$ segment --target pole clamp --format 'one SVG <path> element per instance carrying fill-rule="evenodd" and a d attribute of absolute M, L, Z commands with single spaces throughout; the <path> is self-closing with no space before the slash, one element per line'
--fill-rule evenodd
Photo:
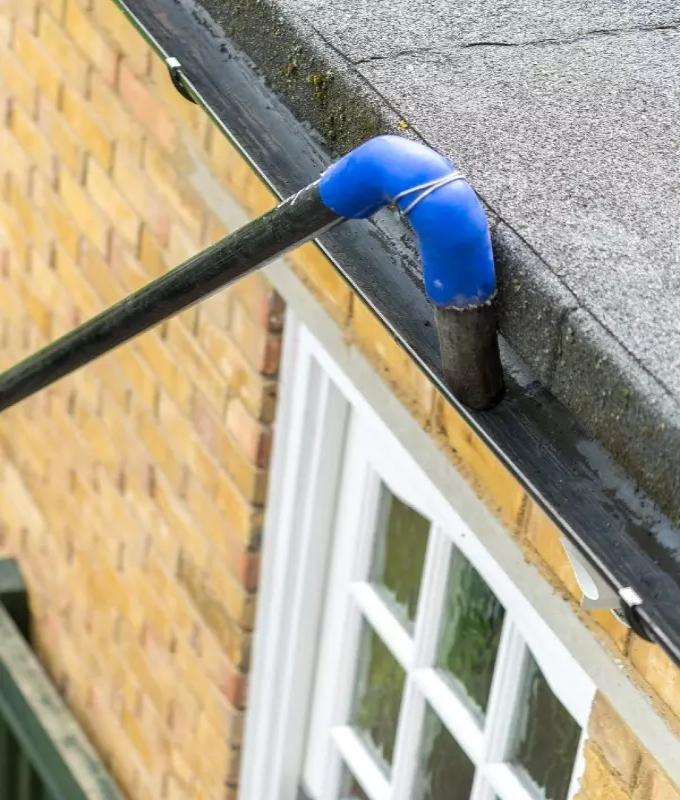
<path fill-rule="evenodd" d="M 182 65 L 176 57 L 170 56 L 165 59 L 165 63 L 169 73 L 173 85 L 182 96 L 189 101 L 195 104 L 196 102 L 187 85 L 187 80 L 182 70 Z"/>

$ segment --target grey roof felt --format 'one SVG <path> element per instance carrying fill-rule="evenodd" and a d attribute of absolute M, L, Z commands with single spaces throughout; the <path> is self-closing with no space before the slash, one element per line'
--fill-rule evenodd
<path fill-rule="evenodd" d="M 673 515 L 680 516 L 680 169 L 680 7 L 676 0 L 528 1 L 466 0 L 201 0 L 203 4 L 262 70 L 271 85 L 340 152 L 377 132 L 401 127 L 451 157 L 465 172 L 489 208 L 502 287 L 502 331 L 549 387 Z"/>

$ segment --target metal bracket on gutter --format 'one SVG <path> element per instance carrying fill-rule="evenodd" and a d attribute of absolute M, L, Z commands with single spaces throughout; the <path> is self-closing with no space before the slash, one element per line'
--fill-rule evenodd
<path fill-rule="evenodd" d="M 655 641 L 680 664 L 680 553 L 676 552 L 680 531 L 648 498 L 638 492 L 600 446 L 590 438 L 561 404 L 531 377 L 513 352 L 502 343 L 501 354 L 506 374 L 506 396 L 495 409 L 475 412 L 461 404 L 452 394 L 443 375 L 433 313 L 403 243 L 395 241 L 390 220 L 384 216 L 375 223 L 358 221 L 325 234 L 319 243 L 333 263 L 437 387 L 559 527 L 568 541 L 621 600 L 622 611 L 635 631 Z M 283 197 L 310 183 L 330 160 L 311 134 L 256 76 L 252 66 L 223 35 L 206 12 L 190 0 L 163 2 L 163 14 L 158 13 L 158 0 L 117 0 L 118 4 L 163 58 L 173 55 L 181 61 L 182 86 L 199 103 L 275 193 Z"/>
<path fill-rule="evenodd" d="M 165 59 L 165 63 L 169 73 L 171 81 L 181 96 L 190 102 L 196 104 L 197 102 L 187 85 L 187 80 L 182 70 L 180 61 L 175 56 L 170 56 Z"/>
<path fill-rule="evenodd" d="M 629 586 L 623 587 L 617 591 L 583 558 L 578 550 L 569 539 L 562 537 L 562 545 L 567 555 L 582 593 L 581 607 L 588 611 L 601 610 L 609 610 L 625 625 L 630 628 L 639 636 L 648 641 L 654 642 L 653 633 L 648 628 L 638 614 L 638 608 L 642 603 L 641 597 Z"/>

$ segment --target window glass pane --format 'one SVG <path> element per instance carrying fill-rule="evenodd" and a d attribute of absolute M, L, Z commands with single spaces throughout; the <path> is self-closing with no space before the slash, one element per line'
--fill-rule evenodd
<path fill-rule="evenodd" d="M 369 796 L 364 792 L 361 786 L 350 770 L 345 767 L 343 770 L 343 775 L 341 781 L 341 787 L 339 796 L 341 800 L 370 800 Z"/>
<path fill-rule="evenodd" d="M 504 609 L 477 571 L 461 553 L 454 549 L 451 559 L 447 584 L 444 614 L 438 650 L 437 665 L 453 678 L 454 684 L 463 691 L 474 710 L 482 713 L 486 710 L 504 615 Z"/>
<path fill-rule="evenodd" d="M 520 707 L 515 733 L 516 740 L 514 761 L 520 767 L 524 777 L 541 790 L 541 796 L 549 800 L 566 800 L 581 732 L 579 726 L 553 693 L 533 657 L 529 654 L 525 684 L 525 695 Z"/>
<path fill-rule="evenodd" d="M 428 704 L 426 709 L 413 794 L 413 800 L 468 800 L 474 777 L 474 766 L 467 756 Z"/>
<path fill-rule="evenodd" d="M 430 522 L 395 496 L 382 485 L 376 536 L 370 580 L 377 584 L 407 628 L 411 629 L 415 618 L 427 544 Z"/>
<path fill-rule="evenodd" d="M 393 753 L 400 707 L 405 678 L 404 672 L 387 647 L 368 624 L 364 623 L 358 668 L 355 701 L 352 723 L 357 727 L 384 771 L 389 774 Z"/>

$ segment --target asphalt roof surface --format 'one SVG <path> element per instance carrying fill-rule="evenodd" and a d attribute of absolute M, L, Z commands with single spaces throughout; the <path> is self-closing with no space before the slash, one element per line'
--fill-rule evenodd
<path fill-rule="evenodd" d="M 401 127 L 449 156 L 467 175 L 489 208 L 502 287 L 501 330 L 542 380 L 673 515 L 680 515 L 678 468 L 680 462 L 680 8 L 676 0 L 591 2 L 539 0 L 524 2 L 425 0 L 200 0 L 298 113 L 312 123 L 341 152 L 375 132 Z"/>

